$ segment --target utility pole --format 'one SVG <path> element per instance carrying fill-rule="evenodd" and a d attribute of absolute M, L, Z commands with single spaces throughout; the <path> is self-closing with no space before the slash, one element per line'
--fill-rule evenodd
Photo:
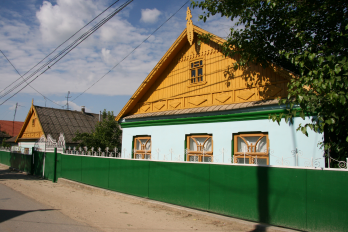
<path fill-rule="evenodd" d="M 72 97 L 69 97 L 70 91 L 68 91 L 68 94 L 66 98 L 67 98 L 67 110 L 69 110 L 69 108 L 68 99 Z"/>
<path fill-rule="evenodd" d="M 14 125 L 16 113 L 18 105 L 18 103 L 17 101 L 14 115 L 13 123 L 13 127 L 12 136 L 14 136 Z"/>
<path fill-rule="evenodd" d="M 13 123 L 13 127 L 12 136 L 14 136 L 14 127 L 16 112 L 18 107 L 22 107 L 24 106 L 19 105 L 17 101 L 14 115 Z"/>

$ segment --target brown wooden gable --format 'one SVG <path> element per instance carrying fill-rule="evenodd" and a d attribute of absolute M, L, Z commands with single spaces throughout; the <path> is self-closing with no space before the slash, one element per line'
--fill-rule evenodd
<path fill-rule="evenodd" d="M 292 75 L 282 69 L 273 65 L 265 69 L 257 65 L 253 65 L 244 70 L 234 70 L 233 65 L 236 60 L 231 58 L 225 58 L 219 49 L 219 45 L 225 41 L 217 36 L 210 44 L 199 43 L 197 35 L 203 33 L 209 33 L 202 29 L 194 26 L 194 38 L 191 46 L 186 37 L 186 30 L 182 33 L 174 44 L 181 44 L 181 46 L 170 47 L 171 52 L 165 55 L 145 80 L 116 118 L 117 121 L 122 117 L 136 114 L 202 107 L 272 99 L 287 96 L 287 84 Z M 203 60 L 203 81 L 195 84 L 191 84 L 190 67 L 191 62 Z M 167 62 L 163 66 L 163 60 Z"/>

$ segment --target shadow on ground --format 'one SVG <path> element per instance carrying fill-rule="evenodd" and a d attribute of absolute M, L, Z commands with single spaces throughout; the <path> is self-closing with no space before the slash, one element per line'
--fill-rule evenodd
<path fill-rule="evenodd" d="M 27 175 L 23 175 L 23 173 L 21 172 L 8 167 L 9 166 L 0 165 L 0 181 L 10 179 L 15 179 L 32 180 L 39 180 L 43 178 L 37 177 L 39 176 Z"/>
<path fill-rule="evenodd" d="M 0 209 L 0 223 L 22 215 L 25 214 L 33 212 L 42 211 L 51 211 L 56 209 L 47 209 L 29 210 L 10 210 Z"/>

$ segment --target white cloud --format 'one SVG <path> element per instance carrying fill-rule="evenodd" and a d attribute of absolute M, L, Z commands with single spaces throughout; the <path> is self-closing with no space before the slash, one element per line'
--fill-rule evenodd
<path fill-rule="evenodd" d="M 154 28 L 145 27 L 145 23 L 138 27 L 136 22 L 131 23 L 131 18 L 118 14 L 45 73 L 33 82 L 32 86 L 45 95 L 52 95 L 60 96 L 63 100 L 68 90 L 75 96 L 91 86 L 114 66 L 122 60 L 150 34 Z M 13 18 L 9 19 L 0 17 L 0 47 L 22 75 L 31 68 L 77 30 L 107 7 L 107 0 L 57 0 L 56 4 L 45 2 L 37 9 L 36 16 L 37 23 L 33 23 L 20 18 Z M 186 27 L 185 14 L 184 9 L 174 17 L 137 49 L 126 59 L 100 81 L 86 92 L 90 94 L 115 96 L 113 95 L 132 95 L 137 88 L 175 40 Z M 225 18 L 217 17 L 205 24 L 194 22 L 199 26 L 211 32 L 221 36 L 226 36 L 231 21 Z M 19 77 L 10 64 L 4 59 L 0 59 L 0 92 L 6 86 Z M 142 10 L 142 21 L 149 22 L 153 20 L 158 20 L 159 15 L 163 14 L 167 18 L 172 12 L 161 12 L 155 8 L 151 9 Z M 28 87 L 21 92 L 26 93 L 36 93 Z M 64 48 L 69 44 L 64 44 L 57 52 Z"/>
<path fill-rule="evenodd" d="M 141 17 L 140 21 L 144 22 L 145 23 L 155 23 L 158 19 L 158 18 L 161 14 L 161 12 L 155 8 L 153 9 L 142 9 L 141 12 Z"/>
<path fill-rule="evenodd" d="M 51 42 L 58 43 L 63 41 L 79 29 L 85 25 L 85 21 L 91 17 L 95 12 L 96 8 L 91 0 L 57 0 L 57 5 L 52 5 L 49 1 L 44 1 L 40 9 L 36 14 L 37 18 L 40 23 L 40 29 L 44 42 Z"/>

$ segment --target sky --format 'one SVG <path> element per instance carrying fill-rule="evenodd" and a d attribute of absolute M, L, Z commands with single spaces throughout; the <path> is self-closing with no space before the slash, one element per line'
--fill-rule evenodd
<path fill-rule="evenodd" d="M 40 67 L 40 65 L 28 72 L 33 67 L 72 35 L 114 2 L 116 0 L 50 0 L 46 1 L 38 0 L 2 0 L 0 4 L 0 66 L 0 110 L 0 120 L 13 120 L 17 102 L 16 121 L 24 121 L 29 110 L 33 99 L 35 105 L 57 108 L 66 109 L 67 97 L 69 91 L 69 109 L 74 110 L 81 110 L 81 106 L 85 106 L 87 112 L 98 113 L 103 110 L 112 111 L 117 115 L 148 74 L 186 27 L 186 10 L 190 3 L 186 4 L 182 9 L 145 42 L 141 44 L 150 34 L 180 8 L 188 0 L 135 0 L 101 27 L 94 33 L 28 86 L 20 91 L 26 84 L 22 84 L 9 94 L 1 96 L 22 80 L 20 76 L 26 73 L 25 78 Z M 199 8 L 191 9 L 193 24 L 221 37 L 226 37 L 234 24 L 231 20 L 217 15 L 208 19 L 206 23 L 197 19 L 202 12 Z M 56 50 L 51 57 L 61 51 L 80 35 L 96 24 L 91 24 L 80 33 Z M 98 22 L 114 9 L 127 1 L 121 0 L 94 21 Z M 136 46 L 140 46 L 130 55 L 124 59 Z M 18 91 L 10 100 L 6 100 Z M 117 64 L 113 71 L 108 72 Z M 11 87 L 5 88 L 14 82 Z"/>

